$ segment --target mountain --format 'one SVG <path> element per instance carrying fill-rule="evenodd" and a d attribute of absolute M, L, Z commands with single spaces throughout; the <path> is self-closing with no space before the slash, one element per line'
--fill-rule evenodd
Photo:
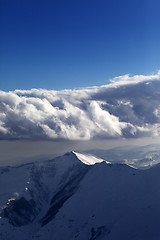
<path fill-rule="evenodd" d="M 145 169 L 160 163 L 160 145 L 158 144 L 149 144 L 151 145 L 139 146 L 123 146 L 107 150 L 97 149 L 85 151 L 85 154 L 89 155 L 93 155 L 98 158 L 101 158 L 107 161 L 109 160 L 110 162 L 115 163 L 123 163 L 139 169 Z"/>
<path fill-rule="evenodd" d="M 160 166 L 159 162 L 160 158 L 159 151 L 152 148 L 152 157 L 150 148 L 146 148 L 142 155 L 142 159 L 135 161 L 136 165 L 135 167 L 131 158 L 131 163 L 115 162 L 104 160 L 97 156 L 86 153 L 71 152 L 49 161 L 41 161 L 16 167 L 0 167 L 0 204 L 1 208 L 0 229 L 0 240 L 17 240 L 21 239 L 26 240 L 36 239 L 43 240 L 109 240 L 125 239 L 142 240 L 156 240 L 160 239 L 159 223 L 160 219 Z M 156 159 L 156 163 L 152 168 L 150 162 Z M 146 168 L 147 161 L 142 161 L 145 157 L 150 160 Z M 137 165 L 139 161 L 145 163 Z"/>

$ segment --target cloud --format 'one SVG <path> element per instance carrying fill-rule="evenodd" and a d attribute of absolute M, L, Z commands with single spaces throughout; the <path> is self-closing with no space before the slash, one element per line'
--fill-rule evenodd
<path fill-rule="evenodd" d="M 154 75 L 148 75 L 150 76 L 144 75 L 137 75 L 130 77 L 130 74 L 128 74 L 121 76 L 116 77 L 111 80 L 112 84 L 113 82 L 115 86 L 116 82 L 118 84 L 116 85 L 132 84 L 134 84 L 149 80 L 149 81 L 156 80 L 160 80 L 160 71 L 158 71 L 158 73 Z"/>
<path fill-rule="evenodd" d="M 57 91 L 41 89 L 21 90 L 17 90 L 8 92 L 0 91 L 0 139 L 28 139 L 32 140 L 55 139 L 83 140 L 115 138 L 124 138 L 141 137 L 156 136 L 160 136 L 160 71 L 156 75 L 146 76 L 142 75 L 138 75 L 131 77 L 128 75 L 120 76 L 113 79 L 110 84 L 103 86 L 87 88 L 76 90 L 69 90 Z"/>

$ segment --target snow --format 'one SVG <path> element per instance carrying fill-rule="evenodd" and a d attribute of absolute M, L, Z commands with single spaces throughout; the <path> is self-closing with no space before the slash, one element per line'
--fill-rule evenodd
<path fill-rule="evenodd" d="M 130 146 L 120 147 L 112 149 L 106 150 L 102 150 L 96 149 L 85 152 L 85 154 L 89 154 L 102 159 L 106 161 L 108 161 L 112 163 L 123 163 L 130 166 L 134 168 L 140 169 L 144 169 L 149 168 L 160 163 L 160 145 L 147 145 L 145 146 L 140 146 L 142 147 L 134 146 Z"/>
<path fill-rule="evenodd" d="M 20 239 L 27 240 L 35 239 L 44 240 L 52 239 L 61 240 L 95 240 L 99 239 L 104 240 L 130 239 L 135 240 L 156 240 L 160 239 L 159 225 L 160 219 L 160 176 L 159 149 L 151 147 L 137 149 L 137 154 L 134 149 L 125 152 L 124 149 L 113 150 L 113 155 L 109 152 L 94 151 L 95 156 L 88 153 L 71 152 L 49 161 L 39 162 L 14 168 L 12 167 L 1 168 L 0 181 L 0 204 L 3 213 L 4 204 L 9 207 L 9 202 L 14 203 L 23 202 L 27 205 L 32 200 L 35 204 L 31 210 L 29 217 L 33 220 L 26 224 L 15 226 L 9 223 L 10 219 L 1 215 L 0 222 L 0 240 L 16 240 Z M 18 216 L 20 220 L 24 223 L 24 219 L 13 209 L 8 209 L 10 216 L 13 220 Z M 119 154 L 121 162 L 114 157 Z M 99 156 L 103 154 L 104 158 Z"/>
<path fill-rule="evenodd" d="M 73 152 L 77 157 L 80 161 L 87 165 L 94 165 L 96 163 L 100 163 L 104 161 L 106 160 L 97 157 L 90 154 L 87 154 L 83 153 L 83 154 L 78 152 L 74 152 L 73 150 Z M 110 163 L 108 162 L 107 162 L 108 164 Z"/>
<path fill-rule="evenodd" d="M 98 230 L 102 226 L 106 233 L 103 239 L 159 239 L 159 232 L 160 208 L 160 186 L 158 174 L 160 168 L 158 165 L 158 172 L 156 168 L 154 168 L 149 171 L 136 170 L 123 165 L 107 165 L 103 163 L 94 166 L 84 178 L 81 183 L 79 190 L 76 194 L 65 203 L 63 207 L 54 220 L 42 228 L 40 232 L 42 240 L 50 239 L 50 238 L 63 240 L 68 239 L 91 239 L 92 233 L 92 229 Z"/>
<path fill-rule="evenodd" d="M 29 170 L 31 166 L 32 165 L 28 164 L 20 167 L 0 167 L 0 207 L 1 207 L 5 204 L 6 204 L 8 199 L 17 197 L 18 196 L 24 191 L 26 184 L 27 181 L 29 177 Z"/>

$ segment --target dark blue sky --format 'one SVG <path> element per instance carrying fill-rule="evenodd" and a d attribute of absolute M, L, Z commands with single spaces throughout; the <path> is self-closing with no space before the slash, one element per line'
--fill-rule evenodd
<path fill-rule="evenodd" d="M 160 13 L 159 15 L 160 4 L 160 0 L 55 0 L 1 0 L 0 25 L 1 32 L 0 45 L 1 58 L 0 59 L 0 89 L 5 90 L 38 88 L 55 89 L 73 88 L 89 86 L 106 84 L 110 78 L 128 73 L 135 74 L 150 74 L 160 69 Z"/>

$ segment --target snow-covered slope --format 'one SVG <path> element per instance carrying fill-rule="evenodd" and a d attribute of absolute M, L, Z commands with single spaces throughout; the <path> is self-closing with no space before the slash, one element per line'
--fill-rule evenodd
<path fill-rule="evenodd" d="M 87 165 L 92 165 L 96 163 L 100 163 L 106 160 L 103 159 L 90 154 L 75 152 L 73 152 L 77 157 L 80 161 Z M 111 163 L 107 161 L 106 161 L 106 163 Z"/>
<path fill-rule="evenodd" d="M 5 203 L 6 205 L 7 200 L 11 198 L 17 198 L 20 194 L 24 193 L 27 183 L 29 179 L 29 172 L 33 165 L 34 164 L 27 164 L 23 166 L 13 167 L 8 167 L 10 166 L 4 167 L 0 167 L 0 207 L 2 207 Z"/>
<path fill-rule="evenodd" d="M 112 164 L 101 159 L 99 157 L 96 164 L 96 157 L 80 153 L 72 152 L 50 161 L 40 162 L 30 164 L 15 168 L 1 168 L 0 183 L 0 193 L 2 197 L 1 203 L 0 236 L 0 240 L 17 240 L 21 239 L 26 240 L 34 239 L 47 240 L 71 240 L 75 239 L 80 240 L 95 240 L 99 239 L 106 240 L 121 240 L 128 239 L 143 240 L 156 240 L 160 239 L 159 223 L 160 219 L 160 165 L 158 164 L 153 167 L 144 170 L 117 163 Z M 14 197 L 16 200 L 11 200 L 4 206 L 8 199 Z"/>
<path fill-rule="evenodd" d="M 123 163 L 139 169 L 145 169 L 160 163 L 160 145 L 152 144 L 151 145 L 139 146 L 127 146 L 119 147 L 107 150 L 100 150 L 98 149 L 86 151 L 85 154 L 89 155 L 94 155 L 95 157 L 109 161 L 113 163 Z"/>

